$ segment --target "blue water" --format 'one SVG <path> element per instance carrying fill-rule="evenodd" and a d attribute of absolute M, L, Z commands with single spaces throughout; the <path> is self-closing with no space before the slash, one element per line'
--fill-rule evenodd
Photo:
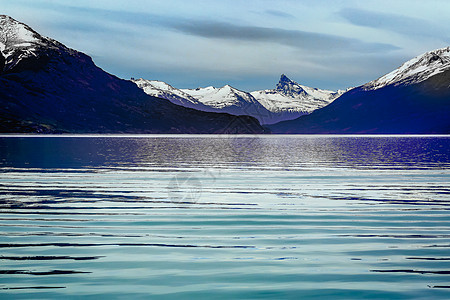
<path fill-rule="evenodd" d="M 108 299 L 150 298 L 175 299 L 450 299 L 450 136 L 268 136 L 122 136 L 0 137 L 0 298 L 23 299 L 73 298 Z"/>

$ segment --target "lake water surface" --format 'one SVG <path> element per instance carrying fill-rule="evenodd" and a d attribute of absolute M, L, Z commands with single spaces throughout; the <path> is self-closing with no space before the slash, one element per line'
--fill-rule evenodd
<path fill-rule="evenodd" d="M 208 136 L 204 135 L 152 136 L 4 136 L 0 140 L 0 298 L 59 299 L 63 298 L 112 299 L 116 298 L 207 299 L 302 299 L 306 298 L 349 299 L 450 299 L 450 136 Z"/>

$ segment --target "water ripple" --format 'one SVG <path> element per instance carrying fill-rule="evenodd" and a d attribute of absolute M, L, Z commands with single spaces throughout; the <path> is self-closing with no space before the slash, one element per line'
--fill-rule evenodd
<path fill-rule="evenodd" d="M 77 297 L 114 298 L 209 298 L 228 299 L 265 298 L 288 299 L 311 298 L 344 299 L 448 299 L 450 272 L 450 218 L 450 137 L 387 137 L 335 136 L 237 137 L 240 143 L 247 143 L 246 157 L 238 155 L 227 137 L 87 137 L 81 138 L 0 138 L 0 262 L 0 297 L 54 299 Z"/>

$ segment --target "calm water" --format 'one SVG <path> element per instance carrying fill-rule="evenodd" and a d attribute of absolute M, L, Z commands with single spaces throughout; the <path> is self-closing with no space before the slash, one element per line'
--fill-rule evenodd
<path fill-rule="evenodd" d="M 277 299 L 321 298 L 336 299 L 450 299 L 450 137 L 340 136 L 188 136 L 92 137 L 1 137 L 0 143 L 0 298 L 82 298 L 240 299 L 270 298 Z"/>

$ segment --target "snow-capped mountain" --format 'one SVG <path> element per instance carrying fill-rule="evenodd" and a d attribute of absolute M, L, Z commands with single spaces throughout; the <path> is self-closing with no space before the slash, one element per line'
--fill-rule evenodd
<path fill-rule="evenodd" d="M 18 22 L 8 16 L 1 15 L 0 18 L 0 28 L 2 29 L 0 32 L 0 58 L 2 61 L 2 70 L 9 69 L 4 67 L 7 65 L 10 69 L 11 68 L 22 59 L 31 56 L 35 56 L 36 54 L 37 47 L 48 44 L 48 43 L 44 38 L 40 36 L 29 27 L 26 25 Z"/>
<path fill-rule="evenodd" d="M 248 93 L 239 90 L 227 85 L 221 88 L 209 87 L 193 89 L 178 89 L 165 82 L 156 80 L 146 80 L 141 78 L 131 80 L 147 94 L 153 96 L 166 99 L 175 104 L 207 112 L 213 112 L 228 113 L 234 115 L 247 115 L 255 117 L 262 123 L 269 118 L 270 113 Z"/>
<path fill-rule="evenodd" d="M 0 15 L 0 72 L 7 73 L 14 69 L 16 71 L 29 68 L 39 69 L 45 63 L 53 53 L 65 53 L 69 55 L 75 56 L 77 51 L 68 48 L 54 40 L 40 35 L 31 28 L 25 24 L 21 23 L 10 17 L 5 15 Z"/>
<path fill-rule="evenodd" d="M 226 85 L 220 88 L 211 87 L 192 89 L 182 89 L 182 91 L 197 99 L 202 103 L 211 107 L 221 109 L 234 106 L 238 107 L 242 107 L 248 104 L 259 105 L 259 103 L 248 93 L 234 88 L 229 85 Z"/>
<path fill-rule="evenodd" d="M 95 65 L 90 57 L 85 54 L 69 48 L 58 42 L 40 35 L 28 26 L 4 15 L 0 15 L 0 132 L 39 132 L 50 133 L 59 132 L 82 133 L 254 133 L 265 132 L 256 119 L 247 116 L 239 117 L 229 115 L 203 112 L 175 105 L 166 100 L 147 95 L 132 82 L 118 78 L 104 71 Z"/>
<path fill-rule="evenodd" d="M 331 104 L 308 115 L 302 116 L 294 120 L 281 122 L 268 127 L 275 133 L 401 133 L 450 133 L 450 46 L 425 53 L 405 63 L 397 69 L 373 81 L 349 91 L 338 98 Z"/>
<path fill-rule="evenodd" d="M 274 90 L 255 91 L 250 93 L 242 91 L 228 85 L 220 88 L 216 88 L 211 86 L 203 88 L 191 89 L 177 89 L 166 83 L 160 81 L 139 79 L 134 81 L 138 86 L 144 90 L 147 94 L 167 99 L 176 104 L 204 111 L 220 112 L 224 112 L 236 115 L 249 115 L 255 117 L 263 124 L 272 124 L 286 120 L 291 120 L 325 106 L 345 92 L 343 91 L 336 92 L 307 87 L 299 84 L 289 79 L 283 74 Z"/>
<path fill-rule="evenodd" d="M 216 88 L 211 86 L 205 88 L 189 89 L 182 89 L 181 91 L 196 99 L 203 104 L 211 108 L 215 111 L 226 112 L 235 115 L 249 115 L 258 119 L 262 124 L 266 124 L 269 119 L 270 119 L 271 113 L 262 105 L 249 93 L 237 89 L 228 85 L 226 85 L 220 88 Z"/>
<path fill-rule="evenodd" d="M 247 115 L 257 118 L 263 125 L 271 117 L 271 113 L 266 109 L 248 93 L 226 85 L 220 88 L 216 88 L 211 86 L 203 88 L 191 89 L 177 89 L 166 83 L 161 81 L 153 80 L 137 79 L 139 80 L 132 80 L 137 86 L 144 90 L 147 94 L 169 100 L 175 104 L 196 109 L 201 111 L 226 113 L 234 115 Z"/>
<path fill-rule="evenodd" d="M 195 98 L 184 92 L 180 90 L 175 88 L 168 84 L 162 81 L 154 80 L 146 80 L 141 78 L 136 80 L 132 79 L 133 82 L 146 93 L 149 95 L 161 98 L 166 99 L 175 104 L 204 111 L 208 111 L 208 107 L 204 105 Z"/>
<path fill-rule="evenodd" d="M 280 79 L 276 87 L 276 89 L 251 92 L 251 95 L 270 111 L 276 113 L 287 112 L 294 113 L 296 112 L 302 115 L 310 113 L 315 110 L 325 106 L 341 95 L 342 95 L 344 91 L 340 91 L 336 92 L 332 91 L 313 88 L 301 85 L 294 81 L 293 81 L 283 74 Z"/>
<path fill-rule="evenodd" d="M 424 53 L 404 63 L 397 69 L 375 80 L 368 83 L 362 87 L 366 90 L 375 90 L 390 85 L 407 85 L 416 84 L 424 81 L 435 75 L 441 73 L 450 69 L 450 47 L 447 47 Z"/>

